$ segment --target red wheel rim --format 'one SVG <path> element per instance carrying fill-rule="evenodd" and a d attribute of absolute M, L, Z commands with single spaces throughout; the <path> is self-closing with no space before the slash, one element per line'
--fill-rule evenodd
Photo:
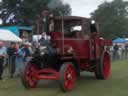
<path fill-rule="evenodd" d="M 37 65 L 35 64 L 28 64 L 25 70 L 25 77 L 26 81 L 31 88 L 35 88 L 37 85 L 38 80 L 35 78 L 34 79 L 34 75 L 33 77 L 34 73 L 37 69 Z"/>
<path fill-rule="evenodd" d="M 67 90 L 71 90 L 74 86 L 76 81 L 76 73 L 74 68 L 73 65 L 67 65 L 67 68 L 64 75 L 64 86 Z"/>
<path fill-rule="evenodd" d="M 110 73 L 111 66 L 110 61 L 110 60 L 109 56 L 105 55 L 104 57 L 103 64 L 104 62 L 103 71 L 105 79 L 107 79 L 109 77 Z"/>

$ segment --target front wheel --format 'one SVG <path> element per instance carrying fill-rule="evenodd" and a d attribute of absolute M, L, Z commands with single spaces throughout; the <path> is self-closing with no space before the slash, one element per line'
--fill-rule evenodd
<path fill-rule="evenodd" d="M 28 89 L 32 88 L 36 88 L 37 84 L 38 84 L 38 80 L 35 78 L 34 77 L 34 72 L 39 69 L 38 68 L 37 64 L 34 64 L 28 63 L 25 68 L 21 75 L 21 80 L 24 87 Z"/>
<path fill-rule="evenodd" d="M 73 64 L 71 63 L 65 63 L 61 66 L 60 71 L 60 75 L 59 73 L 60 78 L 60 82 L 61 88 L 64 90 L 62 91 L 66 91 L 64 92 L 72 90 L 75 85 L 77 77 L 75 68 Z"/>
<path fill-rule="evenodd" d="M 107 52 L 105 53 L 104 54 L 101 59 L 102 60 L 98 60 L 96 64 L 95 73 L 96 78 L 99 79 L 103 79 L 101 80 L 108 79 L 109 78 L 111 69 L 110 58 L 109 54 Z"/>

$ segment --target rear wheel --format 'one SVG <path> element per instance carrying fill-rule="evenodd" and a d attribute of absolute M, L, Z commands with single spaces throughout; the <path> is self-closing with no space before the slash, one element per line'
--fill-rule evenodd
<path fill-rule="evenodd" d="M 25 68 L 21 75 L 22 84 L 23 84 L 25 88 L 29 89 L 30 88 L 36 88 L 38 83 L 38 81 L 35 77 L 34 79 L 34 73 L 37 69 L 38 71 L 38 67 L 39 68 L 37 64 L 34 64 L 28 63 Z"/>
<path fill-rule="evenodd" d="M 61 66 L 60 72 L 59 76 L 60 74 L 60 83 L 61 87 L 63 90 L 63 91 L 67 92 L 65 91 L 69 91 L 73 89 L 75 85 L 77 77 L 75 68 L 73 64 L 69 62 L 70 63 L 66 63 Z"/>
<path fill-rule="evenodd" d="M 108 79 L 110 74 L 111 66 L 110 62 L 110 58 L 108 54 L 109 53 L 105 53 L 102 57 L 102 59 L 97 61 L 95 71 L 95 75 L 97 79 Z"/>

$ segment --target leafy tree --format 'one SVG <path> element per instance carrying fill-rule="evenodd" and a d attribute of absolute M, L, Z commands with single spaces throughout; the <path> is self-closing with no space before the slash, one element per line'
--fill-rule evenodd
<path fill-rule="evenodd" d="M 52 12 L 56 15 L 70 15 L 71 11 L 70 5 L 68 4 L 63 3 L 63 1 L 61 0 L 3 0 L 0 5 L 0 9 L 1 13 L 0 15 L 3 20 L 4 24 L 8 23 L 11 24 L 9 23 L 15 24 L 13 23 L 18 24 L 31 24 L 31 22 L 35 19 L 36 15 L 40 14 L 41 12 L 42 11 L 46 9 L 51 11 Z"/>
<path fill-rule="evenodd" d="M 99 6 L 97 10 L 95 10 L 92 14 L 92 18 L 96 20 L 98 23 L 100 30 L 101 33 L 103 37 L 108 38 L 115 39 L 113 38 L 122 37 L 127 37 L 128 35 L 128 19 L 127 15 L 128 17 L 128 12 L 127 7 L 128 9 L 128 3 L 127 1 L 119 0 L 115 0 L 111 2 L 105 2 Z"/>

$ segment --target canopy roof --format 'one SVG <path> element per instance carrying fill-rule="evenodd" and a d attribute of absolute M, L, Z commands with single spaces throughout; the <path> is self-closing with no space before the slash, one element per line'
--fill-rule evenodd
<path fill-rule="evenodd" d="M 128 41 L 122 38 L 118 38 L 114 40 L 113 39 L 113 43 L 126 43 Z"/>
<path fill-rule="evenodd" d="M 0 29 L 0 41 L 4 41 L 17 42 L 22 42 L 22 39 L 21 39 L 13 33 L 12 32 L 8 30 Z"/>

